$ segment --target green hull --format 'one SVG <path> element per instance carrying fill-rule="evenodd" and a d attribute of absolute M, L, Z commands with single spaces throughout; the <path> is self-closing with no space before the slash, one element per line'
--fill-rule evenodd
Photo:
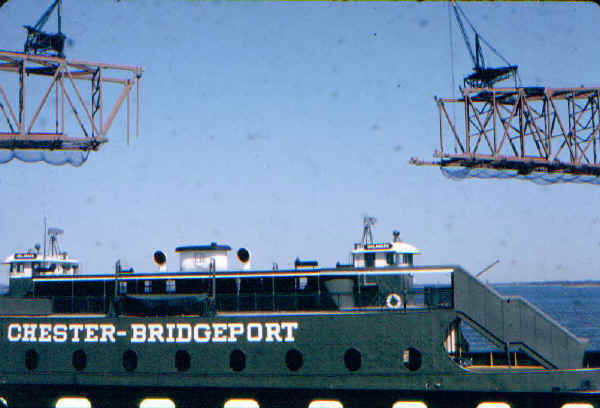
<path fill-rule="evenodd" d="M 21 406 L 30 395 L 26 390 L 41 390 L 39 398 L 51 400 L 63 395 L 76 395 L 91 398 L 103 387 L 122 391 L 114 396 L 133 402 L 143 397 L 161 396 L 184 402 L 186 393 L 194 394 L 192 400 L 210 403 L 234 397 L 258 398 L 269 402 L 283 391 L 303 390 L 299 400 L 330 398 L 356 403 L 356 390 L 374 396 L 385 406 L 390 401 L 416 398 L 420 400 L 443 400 L 442 395 L 475 398 L 529 401 L 534 394 L 551 394 L 554 401 L 582 401 L 595 402 L 600 383 L 600 371 L 590 369 L 568 370 L 548 370 L 537 368 L 499 368 L 482 371 L 464 369 L 455 363 L 444 348 L 443 339 L 456 314 L 452 309 L 426 311 L 392 311 L 272 314 L 268 316 L 226 314 L 210 318 L 182 317 L 163 318 L 103 317 L 9 317 L 0 319 L 1 340 L 0 353 L 9 357 L 0 368 L 0 394 Z M 421 366 L 411 371 L 405 361 L 404 350 L 419 350 Z M 286 358 L 291 349 L 302 355 L 300 364 L 292 365 Z M 243 353 L 243 364 L 231 354 Z M 349 359 L 348 350 L 356 351 Z"/>

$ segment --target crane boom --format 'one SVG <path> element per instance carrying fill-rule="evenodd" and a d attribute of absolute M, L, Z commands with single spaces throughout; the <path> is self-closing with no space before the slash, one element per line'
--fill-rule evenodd
<path fill-rule="evenodd" d="M 64 58 L 63 50 L 66 37 L 61 31 L 61 10 L 62 0 L 55 0 L 42 15 L 33 27 L 28 25 L 23 26 L 27 31 L 27 37 L 24 48 L 24 52 L 28 54 L 39 54 L 52 56 L 56 56 Z M 58 24 L 58 32 L 53 34 L 41 31 L 55 9 L 57 10 Z"/>

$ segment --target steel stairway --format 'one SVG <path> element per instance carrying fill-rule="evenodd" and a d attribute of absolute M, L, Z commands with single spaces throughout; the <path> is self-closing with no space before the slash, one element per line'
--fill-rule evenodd
<path fill-rule="evenodd" d="M 582 367 L 584 353 L 588 340 L 577 337 L 568 330 L 535 306 L 520 296 L 504 296 L 499 293 L 461 268 L 456 266 L 453 273 L 454 305 L 457 315 L 470 324 L 481 334 L 499 347 L 504 347 L 515 345 L 521 348 L 547 368 L 565 369 Z"/>

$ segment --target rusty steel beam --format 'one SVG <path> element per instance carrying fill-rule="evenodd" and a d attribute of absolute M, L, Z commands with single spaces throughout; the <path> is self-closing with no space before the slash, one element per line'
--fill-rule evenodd
<path fill-rule="evenodd" d="M 558 88 L 525 87 L 521 88 L 466 88 L 462 90 L 462 99 L 436 98 L 440 123 L 440 148 L 434 155 L 439 161 L 425 162 L 413 159 L 412 164 L 432 164 L 447 167 L 455 166 L 469 168 L 501 170 L 515 170 L 522 174 L 537 172 L 592 176 L 600 177 L 600 87 Z M 450 105 L 458 105 L 462 113 L 451 115 Z"/>
<path fill-rule="evenodd" d="M 0 149 L 20 150 L 26 149 L 73 150 L 89 151 L 99 149 L 102 144 L 108 141 L 107 134 L 115 118 L 126 99 L 128 106 L 130 100 L 129 95 L 133 86 L 138 89 L 135 108 L 136 136 L 139 136 L 140 105 L 139 84 L 143 71 L 140 67 L 81 61 L 72 61 L 62 58 L 5 51 L 0 51 L 0 90 Z M 53 113 L 54 123 L 44 126 L 37 124 L 42 111 Z M 18 75 L 18 83 L 11 88 L 16 89 L 16 95 L 10 97 L 8 77 Z M 116 95 L 111 104 L 106 106 L 106 94 L 110 85 L 110 91 Z M 129 105 L 126 114 L 127 140 L 129 144 L 130 111 Z M 109 117 L 104 117 L 105 108 L 110 112 Z"/>

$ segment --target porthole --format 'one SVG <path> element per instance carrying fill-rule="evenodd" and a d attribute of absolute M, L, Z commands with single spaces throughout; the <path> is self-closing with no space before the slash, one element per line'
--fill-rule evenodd
<path fill-rule="evenodd" d="M 181 372 L 189 370 L 191 366 L 191 358 L 188 352 L 184 350 L 178 350 L 175 354 L 175 368 L 179 371 Z"/>
<path fill-rule="evenodd" d="M 136 352 L 131 350 L 128 350 L 123 353 L 122 364 L 125 370 L 129 371 L 133 371 L 137 368 L 138 362 L 138 358 Z"/>
<path fill-rule="evenodd" d="M 240 350 L 233 350 L 230 355 L 230 358 L 229 365 L 232 370 L 238 372 L 244 370 L 246 366 L 246 357 L 244 353 Z"/>
<path fill-rule="evenodd" d="M 26 368 L 30 370 L 34 370 L 38 367 L 39 363 L 39 355 L 36 350 L 30 349 L 25 352 L 25 364 Z"/>
<path fill-rule="evenodd" d="M 86 353 L 82 350 L 75 350 L 77 351 L 73 352 L 72 359 L 72 364 L 74 368 L 78 371 L 83 371 L 85 368 L 87 364 L 87 358 Z"/>
<path fill-rule="evenodd" d="M 416 371 L 421 367 L 422 361 L 422 356 L 420 351 L 414 348 L 410 347 L 403 351 L 403 362 L 406 368 L 407 368 L 411 371 Z"/>
<path fill-rule="evenodd" d="M 303 365 L 303 354 L 299 351 L 295 349 L 290 349 L 286 354 L 285 362 L 288 369 L 292 371 L 298 371 Z"/>
<path fill-rule="evenodd" d="M 344 363 L 346 367 L 349 371 L 356 371 L 360 369 L 362 364 L 362 357 L 360 352 L 354 348 L 350 348 L 345 352 L 344 357 Z"/>

